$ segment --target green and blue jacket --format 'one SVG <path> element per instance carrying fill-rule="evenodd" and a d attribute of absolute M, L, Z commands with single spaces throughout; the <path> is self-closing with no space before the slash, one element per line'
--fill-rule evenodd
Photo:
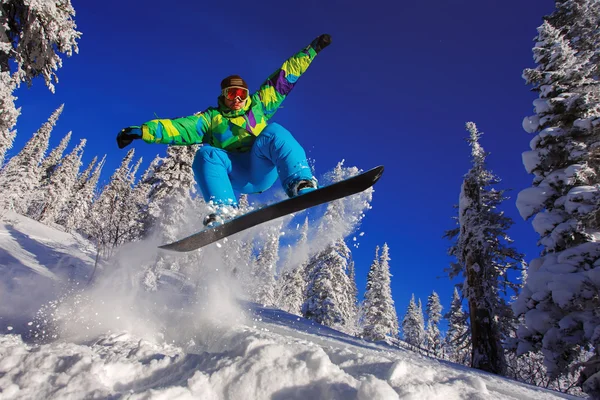
<path fill-rule="evenodd" d="M 219 96 L 218 107 L 211 107 L 199 113 L 186 117 L 171 119 L 155 119 L 142 124 L 142 139 L 148 143 L 158 143 L 174 145 L 190 145 L 203 143 L 229 151 L 240 152 L 248 151 L 252 146 L 256 137 L 260 134 L 285 99 L 295 86 L 298 79 L 308 68 L 316 56 L 313 43 L 309 45 L 285 61 L 282 66 L 269 76 L 256 92 L 249 96 L 243 109 L 237 110 L 232 110 L 226 107 Z"/>

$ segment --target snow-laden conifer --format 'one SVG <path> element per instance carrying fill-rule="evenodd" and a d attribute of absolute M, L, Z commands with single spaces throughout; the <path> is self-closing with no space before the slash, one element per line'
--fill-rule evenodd
<path fill-rule="evenodd" d="M 304 274 L 308 260 L 301 259 L 300 262 L 283 271 L 278 281 L 278 298 L 277 305 L 283 310 L 296 315 L 301 315 L 301 309 L 304 302 L 304 297 L 306 282 Z M 308 230 L 309 226 L 307 217 L 302 225 L 300 237 L 295 246 L 296 250 L 302 254 L 307 254 L 308 236 Z"/>
<path fill-rule="evenodd" d="M 335 327 L 349 333 L 354 330 L 353 324 L 356 319 L 356 305 L 349 299 L 348 292 L 353 289 L 348 274 L 348 266 L 351 255 L 350 250 L 344 240 L 343 234 L 337 234 L 336 226 L 338 222 L 346 218 L 343 200 L 338 200 L 328 204 L 317 233 L 318 237 L 323 238 L 324 249 L 313 257 L 306 268 L 307 278 L 305 301 L 302 308 L 302 312 L 304 316 L 324 325 Z M 345 178 L 342 162 L 337 165 L 332 174 L 332 180 L 336 182 Z"/>
<path fill-rule="evenodd" d="M 57 222 L 65 227 L 66 231 L 70 232 L 74 230 L 85 229 L 86 224 L 85 219 L 88 215 L 95 195 L 100 175 L 106 159 L 106 154 L 96 166 L 97 156 L 93 159 L 84 172 L 79 178 L 72 196 L 63 208 Z M 94 171 L 90 176 L 90 173 L 96 164 Z"/>
<path fill-rule="evenodd" d="M 253 300 L 258 303 L 265 306 L 271 306 L 275 305 L 275 288 L 276 290 L 275 274 L 277 263 L 279 259 L 279 245 L 281 233 L 281 224 L 275 224 L 265 229 L 264 238 L 255 263 L 253 272 L 255 285 Z"/>
<path fill-rule="evenodd" d="M 600 212 L 599 167 L 598 149 L 600 145 L 600 84 L 598 70 L 600 7 L 597 1 L 589 0 L 557 1 L 557 9 L 539 28 L 533 53 L 536 67 L 524 69 L 523 77 L 540 96 L 533 102 L 535 115 L 525 118 L 523 126 L 526 131 L 535 135 L 530 144 L 531 150 L 524 152 L 523 160 L 526 170 L 534 175 L 532 187 L 525 189 L 518 194 L 517 205 L 522 218 L 532 218 L 533 227 L 540 236 L 539 243 L 542 247 L 540 256 L 529 263 L 527 282 L 513 308 L 523 322 L 517 333 L 519 339 L 518 354 L 542 351 L 551 378 L 557 378 L 566 373 L 579 356 L 582 346 L 595 349 L 595 354 L 586 364 L 579 381 L 584 391 L 593 397 L 600 397 L 600 325 L 597 314 L 600 304 L 597 294 L 600 289 L 597 269 L 600 264 L 600 231 L 598 216 Z"/>
<path fill-rule="evenodd" d="M 14 140 L 16 136 L 16 129 L 14 129 L 18 118 L 21 112 L 21 109 L 16 107 L 15 103 L 17 99 L 14 95 L 17 83 L 15 79 L 11 77 L 10 72 L 0 70 L 0 169 L 2 168 L 8 152 L 13 146 Z"/>
<path fill-rule="evenodd" d="M 196 220 L 189 217 L 197 214 L 192 196 L 195 192 L 195 182 L 192 169 L 192 165 L 197 146 L 168 146 L 167 151 L 167 156 L 160 161 L 153 160 L 154 172 L 148 172 L 148 178 L 152 186 L 148 192 L 148 200 L 147 219 L 143 225 L 145 229 L 144 236 L 151 235 L 163 243 L 168 243 L 181 238 L 190 233 L 190 223 Z M 147 267 L 144 281 L 148 290 L 155 290 L 159 288 L 161 276 L 165 270 L 180 272 L 182 266 L 191 266 L 195 254 L 190 254 L 183 256 L 176 256 L 160 252 L 157 256 L 156 261 Z M 145 211 L 141 216 L 146 216 Z M 193 230 L 198 230 L 196 225 Z"/>
<path fill-rule="evenodd" d="M 85 231 L 90 236 L 96 240 L 100 252 L 103 257 L 107 258 L 111 256 L 116 248 L 129 240 L 131 221 L 128 220 L 126 212 L 132 189 L 131 168 L 131 164 L 134 154 L 134 149 L 130 149 L 122 161 L 121 164 L 115 171 L 107 184 L 103 187 L 99 196 L 93 203 L 88 218 L 85 219 L 86 225 Z"/>
<path fill-rule="evenodd" d="M 72 131 L 69 131 L 61 140 L 60 142 L 43 160 L 40 167 L 41 174 L 40 175 L 40 187 L 46 184 L 52 174 L 60 164 L 64 153 L 70 141 L 72 135 Z"/>
<path fill-rule="evenodd" d="M 37 188 L 39 187 L 40 168 L 40 164 L 47 150 L 49 142 L 50 135 L 58 119 L 63 110 L 64 105 L 60 105 L 52 114 L 47 122 L 43 124 L 40 128 L 25 145 L 19 153 L 10 159 L 0 173 L 0 208 L 10 208 L 21 214 L 26 213 Z"/>
<path fill-rule="evenodd" d="M 468 324 L 468 314 L 463 310 L 461 297 L 457 288 L 455 288 L 450 308 L 444 317 L 447 321 L 448 325 L 445 341 L 445 353 L 447 358 L 454 362 L 465 365 L 470 365 L 471 355 L 471 343 L 470 330 Z"/>
<path fill-rule="evenodd" d="M 81 37 L 81 32 L 76 31 L 76 25 L 74 20 L 75 12 L 70 0 L 52 0 L 40 1 L 18 0 L 3 0 L 0 4 L 0 71 L 4 72 L 11 71 L 14 78 L 19 82 L 25 82 L 30 84 L 35 77 L 41 76 L 50 90 L 54 93 L 54 83 L 58 82 L 57 71 L 62 65 L 61 53 L 68 57 L 78 52 L 77 40 Z"/>
<path fill-rule="evenodd" d="M 426 306 L 427 323 L 425 344 L 427 349 L 436 357 L 443 357 L 443 340 L 439 326 L 442 315 L 442 306 L 438 294 L 434 291 L 428 298 Z"/>
<path fill-rule="evenodd" d="M 413 293 L 402 322 L 402 327 L 403 337 L 406 342 L 418 348 L 420 348 L 423 342 L 425 335 L 424 319 L 422 309 L 421 301 L 419 300 L 418 304 L 416 303 L 414 294 Z"/>
<path fill-rule="evenodd" d="M 502 342 L 511 330 L 515 319 L 506 301 L 507 289 L 517 287 L 508 280 L 508 270 L 522 268 L 523 263 L 522 256 L 512 246 L 512 241 L 506 232 L 513 223 L 512 219 L 499 210 L 499 206 L 506 198 L 503 190 L 495 189 L 500 180 L 486 168 L 487 155 L 479 142 L 481 134 L 474 123 L 470 122 L 466 126 L 470 134 L 468 141 L 471 148 L 472 166 L 464 178 L 460 194 L 458 210 L 458 228 L 447 232 L 446 236 L 456 240 L 448 254 L 455 256 L 457 261 L 452 264 L 449 270 L 450 279 L 461 275 L 464 279 L 460 287 L 469 307 L 472 345 L 472 367 L 499 374 L 504 374 L 506 367 Z"/>
<path fill-rule="evenodd" d="M 32 205 L 35 209 L 34 213 L 36 219 L 46 224 L 50 224 L 56 222 L 63 207 L 69 200 L 73 196 L 79 170 L 81 166 L 81 160 L 83 153 L 83 149 L 86 143 L 86 139 L 82 139 L 79 144 L 63 159 L 61 163 L 50 176 L 47 183 L 42 186 L 42 196 L 40 201 Z"/>
<path fill-rule="evenodd" d="M 363 329 L 362 336 L 370 340 L 378 341 L 383 340 L 387 337 L 395 338 L 398 334 L 398 320 L 394 304 L 391 293 L 391 278 L 389 262 L 389 248 L 385 242 L 379 257 L 379 246 L 377 246 L 375 253 L 375 257 L 372 263 L 368 274 L 366 291 L 364 295 L 365 299 L 363 303 Z"/>

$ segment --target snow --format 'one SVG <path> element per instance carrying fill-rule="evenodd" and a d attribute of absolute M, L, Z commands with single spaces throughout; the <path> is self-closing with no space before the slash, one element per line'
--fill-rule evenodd
<path fill-rule="evenodd" d="M 582 131 L 586 131 L 588 132 L 592 130 L 592 124 L 593 118 L 587 118 L 583 119 L 578 119 L 574 121 L 573 126 L 578 128 L 582 130 Z"/>
<path fill-rule="evenodd" d="M 448 362 L 426 357 L 401 347 L 359 339 L 274 308 L 263 307 L 235 298 L 236 283 L 215 271 L 223 269 L 212 263 L 203 276 L 206 289 L 196 298 L 178 291 L 146 292 L 132 285 L 132 278 L 153 243 L 138 243 L 123 247 L 114 265 L 103 265 L 97 272 L 94 286 L 84 286 L 93 268 L 93 250 L 84 240 L 11 213 L 0 222 L 0 265 L 3 280 L 0 311 L 0 392 L 2 399 L 33 399 L 112 398 L 135 399 L 374 399 L 546 399 L 575 397 L 531 386 Z M 218 246 L 205 249 L 218 255 Z"/>
<path fill-rule="evenodd" d="M 540 163 L 541 159 L 540 158 L 540 152 L 537 150 L 530 150 L 532 151 L 527 151 L 522 153 L 522 160 L 525 168 L 528 173 L 532 173 L 535 168 L 537 168 Z"/>
<path fill-rule="evenodd" d="M 516 204 L 520 215 L 525 220 L 529 218 L 534 214 L 541 210 L 545 201 L 553 194 L 551 189 L 547 187 L 541 187 L 529 187 L 520 191 L 517 196 Z"/>
<path fill-rule="evenodd" d="M 534 133 L 538 130 L 539 126 L 539 117 L 536 115 L 532 116 L 529 116 L 524 118 L 522 124 L 523 129 L 528 133 Z"/>
<path fill-rule="evenodd" d="M 555 213 L 551 213 L 543 211 L 535 215 L 534 219 L 532 220 L 532 224 L 534 229 L 540 236 L 544 236 L 549 233 L 559 224 L 564 220 L 563 216 Z"/>
<path fill-rule="evenodd" d="M 551 111 L 551 107 L 548 100 L 546 99 L 538 98 L 533 101 L 534 109 L 535 113 L 537 114 L 541 114 L 546 113 Z"/>
<path fill-rule="evenodd" d="M 573 188 L 568 192 L 565 204 L 565 210 L 571 214 L 575 213 L 583 215 L 593 212 L 597 206 L 597 199 L 600 197 L 598 188 L 593 186 L 578 186 Z"/>

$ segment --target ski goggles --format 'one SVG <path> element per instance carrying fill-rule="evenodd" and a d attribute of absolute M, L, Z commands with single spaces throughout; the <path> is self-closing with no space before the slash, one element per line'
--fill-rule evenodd
<path fill-rule="evenodd" d="M 232 86 L 233 87 L 228 87 L 222 90 L 222 93 L 223 97 L 227 99 L 232 101 L 238 98 L 242 101 L 246 100 L 248 96 L 249 92 L 248 89 L 242 87 L 238 87 Z"/>

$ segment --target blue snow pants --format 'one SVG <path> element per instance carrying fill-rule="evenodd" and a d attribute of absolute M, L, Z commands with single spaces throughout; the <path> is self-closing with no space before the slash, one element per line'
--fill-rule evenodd
<path fill-rule="evenodd" d="M 206 202 L 211 201 L 215 204 L 237 205 L 237 199 L 234 190 L 244 194 L 259 193 L 269 189 L 279 177 L 287 194 L 291 197 L 290 186 L 295 182 L 302 179 L 314 179 L 306 157 L 305 151 L 288 130 L 276 123 L 269 123 L 257 137 L 250 151 L 241 153 L 237 152 L 232 152 L 206 145 L 201 146 L 197 152 L 192 167 L 198 184 Z"/>

